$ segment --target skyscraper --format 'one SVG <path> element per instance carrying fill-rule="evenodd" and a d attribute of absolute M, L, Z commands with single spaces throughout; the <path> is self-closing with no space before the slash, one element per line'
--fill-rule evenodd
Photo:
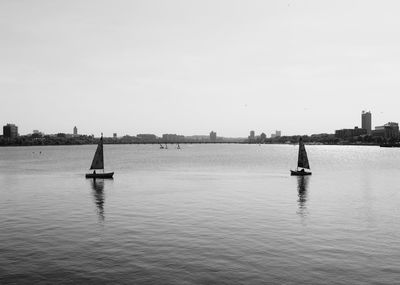
<path fill-rule="evenodd" d="M 367 134 L 370 135 L 371 133 L 371 114 L 370 112 L 362 111 L 361 120 L 362 129 L 366 129 L 367 130 Z"/>
<path fill-rule="evenodd" d="M 76 126 L 74 126 L 73 131 L 73 135 L 76 136 L 78 135 L 78 130 Z"/>
<path fill-rule="evenodd" d="M 248 142 L 250 143 L 254 143 L 255 141 L 255 132 L 256 131 L 252 130 L 251 129 L 250 134 L 248 137 Z"/>
<path fill-rule="evenodd" d="M 250 139 L 254 139 L 255 137 L 255 132 L 256 131 L 252 130 L 250 132 Z"/>
<path fill-rule="evenodd" d="M 211 131 L 210 134 L 210 141 L 212 142 L 216 142 L 217 138 L 217 133 L 213 131 Z"/>
<path fill-rule="evenodd" d="M 18 127 L 14 124 L 8 124 L 4 126 L 3 127 L 3 134 L 4 138 L 8 138 L 13 139 L 17 137 L 18 137 Z"/>

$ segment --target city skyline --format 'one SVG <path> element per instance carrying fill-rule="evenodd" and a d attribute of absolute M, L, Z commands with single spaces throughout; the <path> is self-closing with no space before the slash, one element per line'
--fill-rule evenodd
<path fill-rule="evenodd" d="M 287 134 L 283 135 L 284 136 L 299 136 L 310 135 L 327 134 L 331 134 L 338 133 L 338 131 L 345 132 L 341 134 L 347 133 L 352 133 L 354 129 L 357 135 L 370 135 L 377 129 L 383 129 L 382 123 L 381 125 L 375 125 L 375 129 L 372 131 L 372 112 L 363 110 L 361 113 L 361 117 L 360 124 L 355 124 L 354 128 L 346 128 L 336 129 L 334 132 L 328 131 L 312 134 Z M 163 138 L 170 135 L 175 136 L 187 137 L 194 136 L 203 136 L 207 137 L 207 134 L 184 134 L 179 132 L 175 133 L 168 133 L 164 132 L 156 134 L 147 132 L 133 134 L 131 133 L 125 133 L 121 136 L 152 136 L 155 138 Z M 265 129 L 258 133 L 253 130 L 250 130 L 250 135 L 247 137 L 250 141 L 255 139 L 257 137 L 268 137 L 265 133 Z M 49 135 L 63 134 L 67 134 L 78 135 L 78 131 L 77 126 L 74 126 L 72 133 L 59 131 Z M 274 138 L 282 136 L 282 131 L 280 130 L 275 130 L 275 132 L 270 134 L 270 138 Z M 21 135 L 39 134 L 39 133 L 48 135 L 50 133 L 41 132 L 36 129 L 31 132 Z M 241 135 L 233 137 L 234 136 L 225 136 L 221 135 L 218 137 L 225 138 L 246 138 L 246 136 Z M 214 138 L 210 140 L 215 140 L 216 136 L 216 132 L 213 130 L 209 133 L 210 139 L 212 135 Z M 390 121 L 384 125 L 399 124 L 392 122 L 394 121 Z M 117 137 L 117 133 L 113 132 L 112 137 Z M 93 133 L 87 133 L 83 135 L 88 135 L 95 136 Z M 361 131 L 365 129 L 365 133 Z M 103 132 L 101 132 L 101 136 L 103 136 Z M 10 125 L 8 122 L 7 126 Z"/>
<path fill-rule="evenodd" d="M 400 21 L 396 13 L 400 4 L 392 0 L 381 5 L 374 1 L 337 1 L 333 2 L 307 1 L 257 1 L 249 3 L 238 1 L 186 1 L 100 2 L 96 1 L 62 2 L 47 1 L 29 2 L 1 1 L 0 6 L 0 18 L 2 23 L 0 43 L 0 92 L 4 96 L 0 121 L 18 123 L 22 135 L 38 128 L 47 133 L 70 132 L 71 126 L 78 125 L 81 133 L 105 134 L 110 137 L 114 133 L 168 133 L 207 134 L 214 129 L 224 136 L 235 137 L 247 134 L 249 130 L 273 132 L 276 128 L 289 135 L 331 132 L 340 127 L 355 127 L 348 122 L 359 122 L 359 114 L 353 110 L 371 110 L 377 125 L 397 119 L 397 106 L 386 102 L 395 101 L 400 90 L 398 82 L 400 61 L 398 54 L 400 39 L 395 37 Z"/>

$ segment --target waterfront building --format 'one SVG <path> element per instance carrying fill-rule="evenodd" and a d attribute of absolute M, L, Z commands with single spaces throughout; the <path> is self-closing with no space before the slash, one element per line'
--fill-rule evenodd
<path fill-rule="evenodd" d="M 216 142 L 217 138 L 217 133 L 213 131 L 211 131 L 209 137 L 211 142 Z"/>
<path fill-rule="evenodd" d="M 130 143 L 134 143 L 143 142 L 137 138 L 138 137 L 127 135 L 125 135 L 121 137 L 119 141 L 122 143 L 128 144 Z"/>
<path fill-rule="evenodd" d="M 336 130 L 335 133 L 335 137 L 339 138 L 344 139 L 352 138 L 358 136 L 367 135 L 367 130 L 362 128 L 355 127 L 354 129 L 346 129 Z"/>
<path fill-rule="evenodd" d="M 157 136 L 153 134 L 137 134 L 137 136 L 136 136 L 140 141 L 145 142 L 156 142 L 157 140 Z"/>
<path fill-rule="evenodd" d="M 175 143 L 182 142 L 186 139 L 185 138 L 183 135 L 171 134 L 163 134 L 162 137 L 162 141 L 164 142 L 168 142 Z"/>
<path fill-rule="evenodd" d="M 367 134 L 370 135 L 371 133 L 371 126 L 372 122 L 371 118 L 372 118 L 371 112 L 362 111 L 361 118 L 361 128 L 367 130 Z"/>
<path fill-rule="evenodd" d="M 392 122 L 388 122 L 388 123 L 382 126 L 377 126 L 376 125 L 375 130 L 372 131 L 372 136 L 377 137 L 381 137 L 387 139 L 398 139 L 399 137 L 399 127 L 398 123 Z"/>
<path fill-rule="evenodd" d="M 73 135 L 76 136 L 78 135 L 78 130 L 76 126 L 74 126 L 73 131 Z"/>
<path fill-rule="evenodd" d="M 185 136 L 184 138 L 186 142 L 208 142 L 210 139 L 210 135 L 193 135 L 191 136 Z M 216 132 L 215 135 L 216 137 Z"/>
<path fill-rule="evenodd" d="M 250 134 L 248 138 L 249 142 L 254 142 L 255 140 L 255 132 L 256 131 L 252 130 L 251 129 Z"/>
<path fill-rule="evenodd" d="M 3 126 L 3 137 L 6 138 L 13 139 L 17 137 L 18 137 L 18 127 L 14 124 L 12 124 L 8 123 L 7 125 Z"/>
<path fill-rule="evenodd" d="M 275 133 L 275 137 L 281 137 L 281 131 L 276 130 Z"/>

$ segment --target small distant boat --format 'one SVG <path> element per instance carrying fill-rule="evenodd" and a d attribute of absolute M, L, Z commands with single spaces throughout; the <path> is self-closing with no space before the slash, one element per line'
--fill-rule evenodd
<path fill-rule="evenodd" d="M 379 145 L 381 146 L 380 147 L 392 148 L 396 148 L 400 147 L 400 143 L 384 143 Z"/>
<path fill-rule="evenodd" d="M 180 145 L 179 144 L 178 142 L 177 149 L 181 149 Z"/>
<path fill-rule="evenodd" d="M 97 178 L 108 179 L 112 179 L 113 177 L 114 172 L 105 173 L 104 170 L 104 165 L 103 144 L 103 135 L 102 135 L 98 144 L 93 160 L 91 165 L 90 170 L 94 170 L 93 173 L 88 173 L 86 174 L 86 178 L 92 178 L 96 179 Z M 101 173 L 96 173 L 96 170 L 103 170 L 103 172 Z"/>
<path fill-rule="evenodd" d="M 160 149 L 164 149 L 164 147 L 161 143 L 160 145 Z"/>
<path fill-rule="evenodd" d="M 305 171 L 305 169 L 311 170 L 310 169 L 310 167 L 307 155 L 304 144 L 302 140 L 302 138 L 300 138 L 299 141 L 299 147 L 298 160 L 297 169 L 295 170 L 290 170 L 292 176 L 303 176 L 310 175 L 313 173 Z M 298 169 L 301 168 L 300 170 Z"/>

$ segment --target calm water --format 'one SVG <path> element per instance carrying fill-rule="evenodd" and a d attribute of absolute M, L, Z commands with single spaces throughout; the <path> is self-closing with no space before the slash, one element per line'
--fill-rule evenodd
<path fill-rule="evenodd" d="M 400 149 L 381 149 L 377 147 L 307 146 L 313 176 L 303 179 L 289 176 L 289 169 L 295 167 L 298 147 L 285 145 L 182 145 L 182 150 L 174 149 L 160 150 L 157 145 L 105 145 L 106 169 L 115 171 L 115 180 L 94 181 L 83 178 L 97 146 L 81 146 L 0 148 L 0 283 L 97 284 L 107 283 L 134 284 L 288 284 L 395 284 L 400 280 Z"/>

